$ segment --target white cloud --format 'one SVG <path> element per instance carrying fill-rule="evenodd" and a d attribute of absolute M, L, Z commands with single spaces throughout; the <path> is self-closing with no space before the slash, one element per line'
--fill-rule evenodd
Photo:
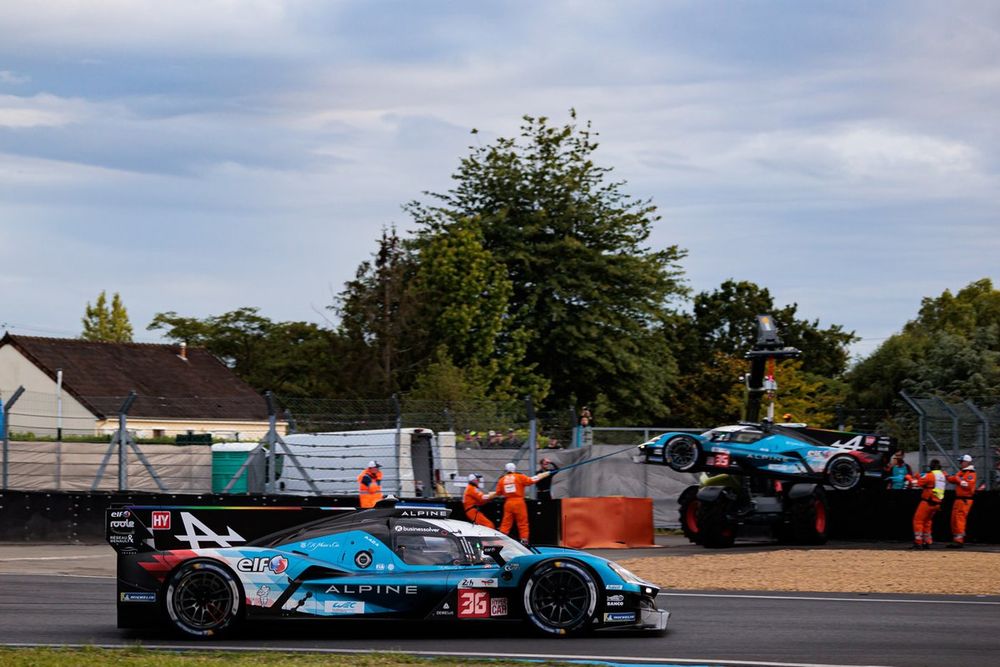
<path fill-rule="evenodd" d="M 29 82 L 30 81 L 30 77 L 24 75 L 20 75 L 12 71 L 6 70 L 0 70 L 0 84 L 10 84 L 17 85 Z"/>
<path fill-rule="evenodd" d="M 61 98 L 47 94 L 40 94 L 30 97 L 23 97 L 8 95 L 0 95 L 0 127 L 17 128 L 60 127 L 80 122 L 87 118 L 93 106 L 83 100 Z"/>

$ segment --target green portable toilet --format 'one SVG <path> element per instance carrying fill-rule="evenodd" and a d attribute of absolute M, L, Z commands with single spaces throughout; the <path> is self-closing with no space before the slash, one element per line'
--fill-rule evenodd
<path fill-rule="evenodd" d="M 256 442 L 231 442 L 211 445 L 212 457 L 212 493 L 222 493 L 232 478 L 241 468 L 251 452 L 258 446 Z M 228 493 L 248 493 L 248 466 L 230 488 Z"/>

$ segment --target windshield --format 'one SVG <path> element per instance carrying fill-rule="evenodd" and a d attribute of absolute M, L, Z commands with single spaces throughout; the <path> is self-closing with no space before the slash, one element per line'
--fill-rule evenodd
<path fill-rule="evenodd" d="M 724 430 L 720 429 L 707 432 L 702 436 L 713 442 L 753 443 L 763 438 L 765 434 L 763 432 L 755 430 Z"/>
<path fill-rule="evenodd" d="M 466 536 L 462 538 L 465 542 L 471 557 L 471 565 L 492 565 L 496 562 L 483 550 L 487 547 L 494 546 L 501 547 L 500 555 L 506 562 L 515 557 L 532 553 L 528 548 L 516 541 L 502 534 L 487 536 Z"/>

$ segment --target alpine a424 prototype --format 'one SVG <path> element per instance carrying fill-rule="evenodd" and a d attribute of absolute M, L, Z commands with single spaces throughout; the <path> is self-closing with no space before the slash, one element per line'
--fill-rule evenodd
<path fill-rule="evenodd" d="M 865 478 L 882 479 L 885 458 L 894 448 L 892 438 L 884 436 L 825 430 L 792 425 L 745 423 L 715 428 L 701 434 L 670 432 L 661 435 L 641 445 L 647 463 L 664 463 L 677 472 L 699 472 L 749 474 L 793 481 L 809 481 L 828 485 L 840 492 L 859 488 Z"/>
<path fill-rule="evenodd" d="M 664 630 L 670 613 L 655 606 L 658 588 L 611 561 L 578 550 L 525 546 L 494 530 L 454 519 L 445 507 L 400 504 L 367 510 L 302 507 L 182 507 L 124 506 L 107 509 L 107 538 L 118 554 L 118 627 L 129 628 L 169 625 L 190 638 L 218 637 L 245 620 L 304 619 L 402 619 L 466 622 L 522 621 L 541 634 L 563 637 L 603 629 Z"/>

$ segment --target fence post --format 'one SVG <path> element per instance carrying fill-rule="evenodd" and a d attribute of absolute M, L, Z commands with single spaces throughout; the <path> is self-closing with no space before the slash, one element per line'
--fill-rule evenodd
<path fill-rule="evenodd" d="M 395 439 L 394 456 L 396 475 L 396 494 L 398 497 L 402 496 L 402 480 L 400 479 L 401 459 L 401 442 L 402 418 L 401 405 L 397 394 L 393 393 L 390 399 L 391 405 L 395 413 Z"/>
<path fill-rule="evenodd" d="M 957 468 L 957 461 L 959 457 L 960 443 L 960 426 L 958 414 L 944 400 L 939 397 L 934 397 L 937 401 L 951 417 L 952 425 L 951 433 L 952 447 L 952 454 L 949 458 L 952 465 Z"/>
<path fill-rule="evenodd" d="M 900 391 L 900 395 L 904 400 L 918 415 L 918 449 L 919 453 L 918 464 L 919 471 L 922 473 L 927 463 L 927 456 L 925 442 L 925 435 L 926 425 L 925 423 L 926 413 L 905 391 Z"/>
<path fill-rule="evenodd" d="M 118 477 L 119 491 L 128 491 L 127 451 L 127 414 L 133 403 L 136 397 L 136 392 L 132 390 L 119 409 L 118 452 L 118 462 L 119 466 Z"/>
<path fill-rule="evenodd" d="M 272 391 L 265 391 L 264 396 L 267 406 L 268 413 L 269 429 L 266 437 L 268 446 L 267 459 L 267 474 L 265 488 L 265 493 L 272 494 L 275 492 L 276 480 L 276 457 L 277 453 L 276 438 L 277 434 L 276 427 L 277 418 Z"/>
<path fill-rule="evenodd" d="M 980 434 L 983 453 L 984 469 L 984 474 L 987 491 L 993 489 L 993 474 L 992 449 L 990 446 L 990 437 L 989 420 L 985 414 L 979 409 L 971 399 L 967 399 L 965 404 L 980 422 L 981 426 L 979 430 Z"/>
<path fill-rule="evenodd" d="M 2 473 L 2 486 L 3 490 L 7 490 L 8 486 L 9 462 L 9 419 L 7 418 L 11 409 L 18 399 L 24 392 L 24 387 L 20 385 L 4 405 L 0 400 L 0 430 L 2 430 L 2 452 L 3 456 Z"/>
<path fill-rule="evenodd" d="M 533 474 L 538 469 L 537 456 L 537 417 L 534 408 L 531 396 L 526 396 L 524 400 L 529 423 L 528 451 L 529 453 L 529 476 Z M 536 490 L 534 486 L 529 486 L 529 493 L 531 498 L 536 498 Z"/>

